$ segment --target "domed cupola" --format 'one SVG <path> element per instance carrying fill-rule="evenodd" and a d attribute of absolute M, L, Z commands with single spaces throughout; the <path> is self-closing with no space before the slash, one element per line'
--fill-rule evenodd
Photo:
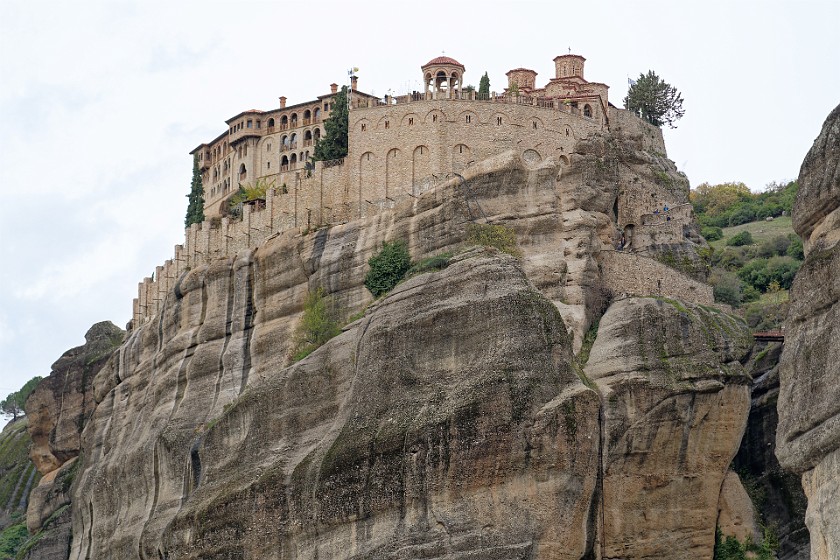
<path fill-rule="evenodd" d="M 426 97 L 429 98 L 431 93 L 433 99 L 452 99 L 460 97 L 465 67 L 455 59 L 445 56 L 438 56 L 422 66 Z"/>

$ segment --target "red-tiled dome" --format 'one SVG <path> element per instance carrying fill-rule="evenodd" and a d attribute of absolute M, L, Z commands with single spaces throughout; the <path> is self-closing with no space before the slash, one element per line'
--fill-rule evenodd
<path fill-rule="evenodd" d="M 431 60 L 420 68 L 423 68 L 434 65 L 452 65 L 464 68 L 464 66 L 456 60 L 452 58 L 444 56 L 440 56 Z"/>

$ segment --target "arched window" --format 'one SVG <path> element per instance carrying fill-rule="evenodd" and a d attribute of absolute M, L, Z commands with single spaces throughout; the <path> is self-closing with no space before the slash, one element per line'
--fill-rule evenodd
<path fill-rule="evenodd" d="M 274 118 L 269 118 L 267 125 L 269 129 L 269 130 L 273 129 L 275 125 L 275 121 Z"/>
<path fill-rule="evenodd" d="M 288 157 L 284 155 L 281 159 L 280 164 L 281 166 L 279 170 L 284 171 L 288 170 L 289 166 L 289 159 Z"/>
<path fill-rule="evenodd" d="M 311 146 L 312 144 L 312 133 L 309 129 L 304 132 L 304 146 Z"/>
<path fill-rule="evenodd" d="M 313 122 L 318 123 L 320 120 L 321 111 L 320 108 L 315 108 L 313 115 Z"/>
<path fill-rule="evenodd" d="M 297 127 L 298 119 L 298 117 L 296 113 L 292 113 L 290 120 L 290 126 L 293 128 Z"/>
<path fill-rule="evenodd" d="M 307 109 L 307 110 L 304 111 L 303 116 L 303 124 L 305 125 L 310 124 L 311 120 L 311 111 Z"/>
<path fill-rule="evenodd" d="M 239 181 L 244 180 L 247 176 L 246 168 L 244 163 L 240 165 L 239 172 Z"/>
<path fill-rule="evenodd" d="M 315 128 L 314 131 L 314 140 L 317 142 L 320 138 L 321 135 L 320 130 L 319 128 Z"/>
<path fill-rule="evenodd" d="M 592 110 L 590 105 L 586 104 L 583 109 L 583 113 L 585 117 L 591 118 L 592 116 Z"/>
<path fill-rule="evenodd" d="M 296 165 L 297 161 L 297 154 L 293 153 L 290 158 L 289 161 L 289 167 L 290 169 L 294 169 Z"/>
<path fill-rule="evenodd" d="M 297 146 L 297 135 L 296 133 L 292 133 L 290 137 L 289 147 L 294 150 Z"/>

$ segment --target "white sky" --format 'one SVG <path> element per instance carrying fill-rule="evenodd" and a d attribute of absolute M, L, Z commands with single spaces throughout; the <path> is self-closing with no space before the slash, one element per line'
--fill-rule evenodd
<path fill-rule="evenodd" d="M 610 85 L 610 101 L 621 107 L 629 78 L 652 69 L 683 93 L 686 116 L 666 136 L 669 155 L 696 185 L 706 182 L 742 181 L 757 191 L 770 182 L 797 178 L 799 166 L 828 113 L 840 100 L 840 1 L 744 1 L 726 0 L 642 2 L 477 1 L 239 2 L 188 1 L 122 2 L 0 0 L 0 260 L 0 399 L 36 374 L 46 376 L 63 351 L 80 344 L 90 324 L 107 318 L 124 328 L 139 281 L 172 254 L 174 245 L 183 241 L 183 223 L 191 174 L 190 150 L 226 130 L 224 120 L 247 108 L 273 109 L 283 94 L 291 105 L 327 92 L 330 82 L 345 83 L 347 68 L 359 66 L 359 89 L 379 95 L 419 87 L 420 65 L 444 51 L 466 66 L 465 82 L 476 85 L 484 71 L 489 72 L 492 90 L 502 90 L 507 69 L 524 66 L 538 71 L 538 85 L 553 77 L 553 58 L 570 50 L 587 58 L 586 78 Z"/>

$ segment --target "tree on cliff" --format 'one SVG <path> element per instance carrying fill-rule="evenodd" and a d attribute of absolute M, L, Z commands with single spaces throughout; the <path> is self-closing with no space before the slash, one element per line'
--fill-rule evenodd
<path fill-rule="evenodd" d="M 486 71 L 480 80 L 477 96 L 477 99 L 489 99 L 490 95 L 490 84 L 489 77 Z"/>
<path fill-rule="evenodd" d="M 661 127 L 666 124 L 675 129 L 674 123 L 684 115 L 681 95 L 677 89 L 659 78 L 652 70 L 646 74 L 641 74 L 636 82 L 632 81 L 627 95 L 624 100 L 625 108 L 638 114 L 653 125 Z"/>
<path fill-rule="evenodd" d="M 197 153 L 194 157 L 193 173 L 190 193 L 187 195 L 188 199 L 188 206 L 185 221 L 185 226 L 188 227 L 194 223 L 200 223 L 204 221 L 204 212 L 203 214 L 204 201 L 202 179 L 198 164 L 198 156 Z"/>
<path fill-rule="evenodd" d="M 13 416 L 13 420 L 24 413 L 24 407 L 26 400 L 42 379 L 39 375 L 28 381 L 19 391 L 11 393 L 4 400 L 0 401 L 0 410 L 4 414 Z"/>
<path fill-rule="evenodd" d="M 343 86 L 340 92 L 333 98 L 330 116 L 324 123 L 325 134 L 317 141 L 314 152 L 314 160 L 321 161 L 338 159 L 348 155 L 348 113 L 347 86 Z"/>

